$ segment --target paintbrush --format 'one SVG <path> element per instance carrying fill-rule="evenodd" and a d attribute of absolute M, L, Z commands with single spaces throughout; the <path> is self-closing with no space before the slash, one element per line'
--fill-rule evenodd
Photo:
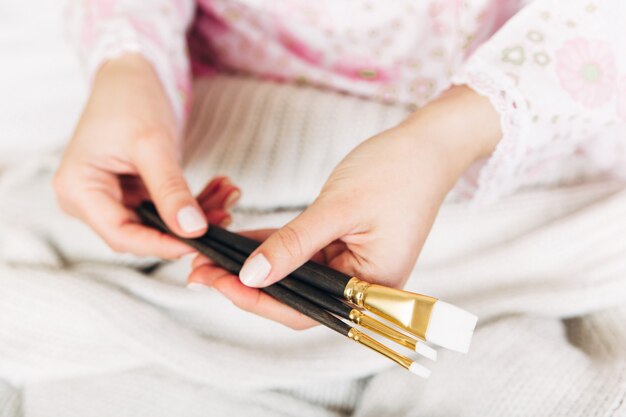
<path fill-rule="evenodd" d="M 436 360 L 438 352 L 423 342 L 401 332 L 365 314 L 361 311 L 320 290 L 290 276 L 288 276 L 276 283 L 298 294 L 335 315 L 376 333 L 390 340 L 416 352 L 429 359 Z M 199 238 L 200 242 L 235 261 L 241 265 L 245 262 L 246 256 L 217 241 L 205 238 Z"/>
<path fill-rule="evenodd" d="M 319 263 L 310 260 L 291 273 L 291 276 L 319 289 L 367 310 L 397 325 L 418 338 L 451 350 L 467 353 L 477 321 L 476 316 L 460 308 L 433 297 L 404 291 L 366 282 L 355 277 L 351 277 Z M 260 242 L 212 225 L 202 239 L 217 241 L 248 257 L 260 244 Z"/>
<path fill-rule="evenodd" d="M 317 291 L 313 288 L 304 288 L 305 284 L 294 280 L 296 289 L 307 294 L 307 298 L 289 289 L 288 285 L 278 283 L 260 289 L 272 297 L 331 329 L 387 357 L 415 374 L 426 378 L 430 375 L 430 371 L 420 364 L 407 357 L 396 352 L 362 332 L 342 321 L 325 310 L 320 306 L 311 302 L 310 298 L 318 299 L 317 301 L 330 307 L 330 310 L 343 317 L 347 308 L 353 311 L 350 307 L 327 295 L 318 291 L 316 296 L 312 294 Z M 237 276 L 246 257 L 216 242 L 209 244 L 201 239 L 187 239 L 174 235 L 167 227 L 157 214 L 153 205 L 144 203 L 137 211 L 144 222 L 161 231 L 169 234 L 179 239 L 209 258 L 219 266 Z M 436 352 L 426 345 L 420 345 L 407 336 L 390 328 L 391 334 L 398 333 L 396 341 L 421 353 L 425 352 L 428 357 L 432 358 Z M 363 325 L 365 315 L 361 314 L 361 319 L 347 318 L 357 324 Z M 373 331 L 380 331 L 387 326 L 379 322 L 380 327 L 374 325 Z M 379 333 L 388 338 L 388 334 Z M 339 307 L 340 303 L 346 308 Z M 223 252 L 217 250 L 218 246 Z M 230 254 L 233 258 L 226 255 Z"/>

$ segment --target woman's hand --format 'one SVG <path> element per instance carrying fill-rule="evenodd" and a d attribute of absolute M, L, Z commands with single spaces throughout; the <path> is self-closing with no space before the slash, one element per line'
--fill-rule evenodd
<path fill-rule="evenodd" d="M 336 168 L 313 204 L 283 228 L 271 234 L 257 232 L 255 238 L 268 238 L 247 260 L 240 273 L 240 280 L 200 257 L 195 262 L 190 281 L 213 286 L 242 308 L 275 320 L 294 328 L 307 328 L 313 321 L 286 307 L 255 288 L 269 285 L 281 279 L 320 251 L 323 261 L 333 268 L 368 281 L 401 288 L 410 274 L 444 197 L 471 163 L 491 153 L 501 135 L 498 116 L 488 100 L 466 87 L 455 87 L 435 101 L 412 115 L 403 123 L 364 142 L 352 151 Z"/>
<path fill-rule="evenodd" d="M 153 229 L 142 226 L 132 209 L 145 199 L 153 200 L 161 216 L 172 230 L 185 237 L 199 236 L 206 231 L 208 221 L 216 223 L 224 222 L 227 217 L 227 192 L 221 191 L 222 202 L 217 201 L 215 195 L 217 189 L 199 195 L 204 202 L 204 211 L 191 194 L 177 159 L 175 122 L 172 110 L 159 81 L 150 64 L 139 55 L 126 55 L 103 65 L 93 82 L 93 90 L 55 177 L 54 186 L 60 206 L 65 212 L 84 221 L 116 251 L 167 258 L 176 258 L 193 251 L 184 244 Z"/>

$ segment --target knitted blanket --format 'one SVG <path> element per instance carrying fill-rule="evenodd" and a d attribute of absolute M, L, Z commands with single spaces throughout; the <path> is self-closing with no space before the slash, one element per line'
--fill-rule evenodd
<path fill-rule="evenodd" d="M 0 416 L 245 416 L 534 416 L 626 416 L 626 215 L 626 188 L 616 183 L 582 184 L 550 190 L 532 189 L 489 207 L 475 208 L 452 198 L 444 205 L 407 288 L 445 299 L 479 315 L 479 325 L 469 355 L 441 351 L 437 363 L 423 362 L 434 371 L 429 380 L 420 379 L 322 327 L 296 332 L 237 309 L 214 291 L 191 292 L 184 287 L 190 259 L 167 263 L 113 253 L 83 225 L 60 214 L 49 186 L 59 155 L 46 155 L 8 167 L 0 176 Z M 400 120 L 406 110 L 309 88 L 280 85 L 228 77 L 216 77 L 196 85 L 197 98 L 183 152 L 188 178 L 196 191 L 215 173 L 229 174 L 244 191 L 233 229 L 280 226 L 311 200 L 334 165 L 358 142 Z"/>

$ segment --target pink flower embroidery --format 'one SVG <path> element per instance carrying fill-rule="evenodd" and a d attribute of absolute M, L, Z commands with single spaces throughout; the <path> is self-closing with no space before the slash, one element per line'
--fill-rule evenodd
<path fill-rule="evenodd" d="M 602 105 L 610 99 L 614 91 L 617 76 L 614 58 L 608 45 L 601 41 L 591 41 L 581 38 L 576 38 L 566 42 L 562 48 L 556 52 L 556 72 L 562 86 L 574 100 L 581 102 L 586 107 L 592 108 Z"/>
<path fill-rule="evenodd" d="M 277 33 L 278 42 L 288 51 L 297 57 L 310 64 L 315 65 L 320 65 L 324 57 L 322 52 L 314 49 L 301 40 L 292 33 L 281 27 L 277 29 L 278 35 Z"/>
<path fill-rule="evenodd" d="M 618 83 L 617 94 L 617 113 L 619 117 L 626 121 L 626 75 L 621 77 Z"/>
<path fill-rule="evenodd" d="M 350 79 L 371 82 L 386 83 L 398 78 L 399 69 L 396 64 L 386 67 L 378 65 L 373 61 L 362 57 L 343 57 L 335 62 L 331 67 L 334 72 Z"/>

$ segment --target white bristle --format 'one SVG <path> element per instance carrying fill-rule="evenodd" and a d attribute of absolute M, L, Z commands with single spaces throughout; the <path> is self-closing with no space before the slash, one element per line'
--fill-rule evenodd
<path fill-rule="evenodd" d="M 431 360 L 436 361 L 437 359 L 437 351 L 433 348 L 429 346 L 425 343 L 421 341 L 418 341 L 416 345 L 415 351 L 419 354 Z"/>
<path fill-rule="evenodd" d="M 476 316 L 460 308 L 442 301 L 438 300 L 434 305 L 431 313 L 428 327 L 426 333 L 426 340 L 442 347 L 452 350 L 464 353 L 468 352 L 472 337 L 477 321 Z"/>
<path fill-rule="evenodd" d="M 429 378 L 431 371 L 422 365 L 416 362 L 414 362 L 410 365 L 409 370 L 410 372 L 423 378 Z"/>

